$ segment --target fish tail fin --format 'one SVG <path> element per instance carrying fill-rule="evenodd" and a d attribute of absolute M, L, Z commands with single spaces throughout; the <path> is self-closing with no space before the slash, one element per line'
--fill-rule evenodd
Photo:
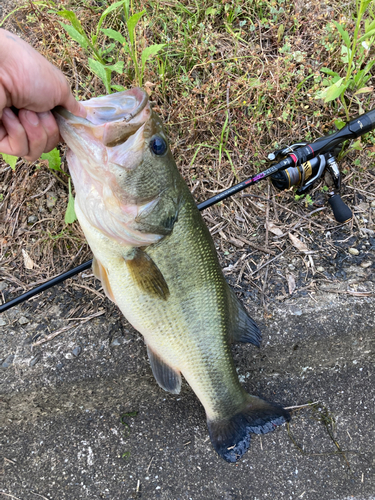
<path fill-rule="evenodd" d="M 248 398 L 242 409 L 227 419 L 217 420 L 208 420 L 208 427 L 210 438 L 214 448 L 221 457 L 228 462 L 236 462 L 247 450 L 250 444 L 251 434 L 265 434 L 273 430 L 278 426 L 290 420 L 290 416 L 289 412 L 280 406 L 273 403 L 270 403 L 257 397 L 248 395 Z"/>

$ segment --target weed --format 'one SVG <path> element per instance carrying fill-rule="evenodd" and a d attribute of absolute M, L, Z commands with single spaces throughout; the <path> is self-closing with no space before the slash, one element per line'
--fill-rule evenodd
<path fill-rule="evenodd" d="M 53 171 L 60 172 L 67 175 L 61 168 L 61 159 L 59 149 L 55 148 L 48 153 L 44 153 L 40 156 L 42 160 L 46 160 L 48 163 L 48 167 Z M 69 176 L 68 185 L 68 204 L 66 210 L 64 219 L 66 224 L 71 224 L 77 219 L 74 208 L 74 198 L 72 194 L 71 183 L 70 177 Z"/>
<path fill-rule="evenodd" d="M 70 21 L 70 25 L 60 22 L 61 25 L 72 39 L 78 43 L 83 50 L 89 55 L 88 62 L 89 67 L 94 74 L 100 78 L 108 94 L 112 93 L 113 90 L 117 91 L 126 90 L 121 86 L 112 84 L 112 72 L 123 74 L 125 62 L 120 59 L 122 53 L 128 55 L 132 61 L 137 85 L 142 87 L 145 68 L 147 61 L 161 50 L 166 44 L 154 44 L 144 48 L 141 53 L 141 60 L 139 64 L 138 47 L 139 43 L 135 34 L 135 29 L 142 16 L 146 13 L 145 9 L 130 16 L 131 8 L 129 4 L 131 0 L 120 0 L 107 7 L 100 16 L 99 20 L 92 34 L 87 33 L 75 13 L 70 10 L 57 11 L 58 15 Z M 111 28 L 101 28 L 107 18 L 111 13 L 123 9 L 122 28 L 125 24 L 127 37 L 118 30 Z M 114 42 L 108 43 L 103 39 L 102 34 Z"/>
<path fill-rule="evenodd" d="M 375 62 L 374 58 L 369 60 L 370 49 L 374 43 L 375 39 L 375 19 L 371 20 L 366 19 L 364 25 L 364 31 L 361 35 L 361 25 L 366 11 L 373 0 L 363 0 L 357 1 L 356 22 L 353 37 L 351 40 L 348 30 L 347 32 L 342 25 L 336 21 L 332 21 L 341 36 L 343 43 L 341 46 L 341 58 L 346 74 L 342 78 L 338 72 L 325 67 L 320 70 L 328 76 L 321 82 L 326 88 L 317 92 L 316 99 L 324 99 L 324 102 L 329 102 L 339 98 L 345 110 L 346 118 L 349 122 L 350 116 L 349 112 L 353 99 L 356 101 L 360 108 L 360 112 L 364 112 L 361 105 L 356 96 L 372 92 L 374 88 L 365 86 L 372 75 L 370 72 Z M 351 90 L 353 94 L 348 103 L 345 97 L 346 90 Z M 334 45 L 326 47 L 329 50 L 333 50 Z M 362 66 L 368 61 L 366 65 Z"/>
<path fill-rule="evenodd" d="M 70 177 L 69 180 L 69 194 L 68 203 L 64 219 L 66 224 L 72 224 L 77 218 L 75 213 L 74 204 L 74 198 L 72 194 L 71 184 Z"/>
<path fill-rule="evenodd" d="M 10 166 L 12 170 L 15 170 L 16 164 L 18 158 L 14 156 L 3 153 L 0 153 L 1 154 L 4 161 L 4 162 Z"/>
<path fill-rule="evenodd" d="M 306 194 L 298 195 L 296 193 L 294 197 L 296 201 L 303 199 L 306 208 L 313 205 L 313 201 L 310 195 L 308 194 Z"/>
<path fill-rule="evenodd" d="M 114 0 L 65 0 L 58 2 L 24 0 L 25 7 L 12 13 L 4 22 L 3 27 L 11 30 L 21 26 L 24 38 L 32 42 L 39 51 L 65 73 L 77 98 L 82 100 L 141 84 L 146 87 L 156 111 L 164 121 L 179 169 L 199 201 L 204 200 L 236 182 L 234 171 L 240 180 L 267 168 L 267 153 L 272 149 L 303 140 L 314 140 L 346 122 L 345 112 L 335 123 L 341 107 L 340 97 L 327 103 L 314 98 L 316 93 L 333 85 L 335 76 L 319 71 L 323 65 L 345 80 L 348 71 L 357 17 L 356 1 L 350 0 L 343 5 L 337 0 L 332 0 L 326 8 L 325 3 L 313 2 L 297 11 L 297 2 L 282 0 L 210 0 L 206 1 Z M 351 116 L 362 108 L 366 111 L 375 105 L 372 93 L 354 93 L 373 84 L 365 79 L 374 74 L 375 66 L 367 66 L 373 59 L 375 47 L 371 36 L 359 42 L 362 36 L 372 31 L 374 10 L 369 3 L 358 28 L 357 43 L 352 62 L 351 82 L 357 79 L 356 86 L 346 88 L 344 99 Z M 15 174 L 8 168 L 0 168 L 1 186 L 7 211 L 18 215 L 18 224 L 27 219 L 29 207 L 24 203 L 19 210 L 17 203 L 25 193 L 21 189 L 10 197 L 11 189 L 16 190 L 28 176 L 43 175 L 36 165 L 27 167 L 18 159 Z M 366 183 L 372 182 L 370 163 L 374 161 L 375 147 L 370 134 L 362 143 L 368 148 L 364 155 L 355 149 L 351 150 L 352 163 L 342 166 L 358 187 L 367 190 Z M 232 221 L 234 205 L 228 200 L 205 216 L 211 223 L 220 216 Z M 237 200 L 241 206 L 240 218 L 252 220 L 249 238 L 260 238 L 263 232 L 257 229 L 258 223 L 239 196 Z M 54 222 L 41 222 L 36 228 L 45 231 L 50 223 L 55 235 L 67 228 L 64 222 L 64 213 L 54 215 Z M 341 46 L 347 46 L 337 26 L 331 21 L 332 16 L 349 35 L 351 52 L 341 53 Z M 59 189 L 64 189 L 68 200 L 69 180 L 60 172 L 50 169 L 51 174 L 60 176 Z M 294 202 L 294 192 L 279 193 L 281 204 Z M 63 271 L 67 265 L 66 255 L 53 261 L 57 271 Z M 265 184 L 261 182 L 251 189 L 253 194 L 263 196 Z M 354 162 L 360 157 L 368 172 L 362 173 Z M 78 224 L 68 227 L 83 241 Z M 153 45 L 163 47 L 155 53 L 142 52 Z M 8 221 L 9 242 L 15 230 Z M 280 207 L 280 221 L 288 220 Z M 48 187 L 50 175 L 40 180 Z M 304 212 L 305 197 L 297 211 Z M 42 201 L 37 198 L 29 203 L 35 204 Z M 318 212 L 323 221 L 325 212 Z"/>

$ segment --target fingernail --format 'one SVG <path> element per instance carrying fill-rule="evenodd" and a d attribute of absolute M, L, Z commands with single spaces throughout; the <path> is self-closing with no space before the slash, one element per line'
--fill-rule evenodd
<path fill-rule="evenodd" d="M 25 114 L 25 117 L 28 122 L 33 126 L 37 126 L 39 123 L 39 119 L 36 113 L 27 110 Z"/>
<path fill-rule="evenodd" d="M 46 118 L 48 118 L 52 115 L 50 111 L 46 111 L 48 112 L 42 112 L 38 113 L 39 118 L 42 120 Z"/>
<path fill-rule="evenodd" d="M 86 118 L 87 114 L 87 110 L 86 109 L 82 103 L 79 103 L 79 114 L 78 116 L 85 118 Z"/>
<path fill-rule="evenodd" d="M 14 113 L 12 112 L 10 108 L 4 108 L 3 113 L 6 117 L 10 119 L 14 119 L 15 117 Z"/>

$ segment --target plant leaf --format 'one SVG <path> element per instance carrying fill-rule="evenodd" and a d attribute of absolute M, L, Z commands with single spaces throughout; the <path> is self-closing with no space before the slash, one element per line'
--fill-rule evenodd
<path fill-rule="evenodd" d="M 1 153 L 2 156 L 4 161 L 10 166 L 12 170 L 15 170 L 15 168 L 18 157 L 17 157 L 3 153 Z"/>
<path fill-rule="evenodd" d="M 348 32 L 344 30 L 344 29 L 338 22 L 334 21 L 333 21 L 335 25 L 343 39 L 344 42 L 348 49 L 349 47 L 350 49 L 351 43 L 350 38 Z"/>
<path fill-rule="evenodd" d="M 144 9 L 143 11 L 136 13 L 130 17 L 127 21 L 127 25 L 130 41 L 132 46 L 134 43 L 134 31 L 135 27 L 139 20 L 143 15 L 146 11 Z"/>
<path fill-rule="evenodd" d="M 43 160 L 47 160 L 48 162 L 48 167 L 52 170 L 63 172 L 61 168 L 61 160 L 60 153 L 57 148 L 54 148 L 54 149 L 47 153 L 43 153 L 41 156 L 42 161 Z"/>
<path fill-rule="evenodd" d="M 83 28 L 79 20 L 74 12 L 64 9 L 64 10 L 57 13 L 59 16 L 64 18 L 71 22 L 72 26 L 74 27 L 76 31 L 78 31 L 81 35 L 86 36 Z"/>
<path fill-rule="evenodd" d="M 347 46 L 342 45 L 341 48 L 341 53 L 342 55 L 341 60 L 345 63 L 349 63 L 349 61 L 351 57 L 351 49 L 346 47 Z M 353 68 L 354 66 L 354 61 L 352 64 Z"/>
<path fill-rule="evenodd" d="M 338 73 L 337 73 L 333 71 L 328 68 L 324 67 L 323 67 L 319 70 L 326 74 L 330 75 L 331 76 L 339 76 Z"/>
<path fill-rule="evenodd" d="M 370 24 L 369 20 L 365 20 L 365 31 L 366 33 L 374 29 L 375 29 L 375 20 L 373 20 Z"/>
<path fill-rule="evenodd" d="M 70 177 L 69 179 L 69 196 L 68 203 L 65 215 L 65 223 L 67 224 L 71 224 L 77 219 L 74 207 L 74 198 L 72 194 L 71 183 Z"/>
<path fill-rule="evenodd" d="M 317 93 L 315 97 L 317 99 L 324 99 L 324 102 L 328 102 L 333 100 L 340 96 L 346 89 L 348 87 L 348 83 L 346 84 L 342 84 L 343 78 L 337 81 L 337 82 L 325 89 Z"/>
<path fill-rule="evenodd" d="M 347 123 L 339 119 L 338 119 L 334 121 L 334 123 L 338 130 L 341 130 L 346 124 Z"/>
<path fill-rule="evenodd" d="M 375 63 L 375 59 L 372 60 L 368 63 L 367 63 L 365 67 L 362 71 L 364 72 L 364 76 L 365 75 L 370 71 L 372 67 Z"/>
<path fill-rule="evenodd" d="M 98 33 L 105 19 L 108 15 L 111 12 L 115 10 L 125 4 L 128 3 L 128 0 L 121 0 L 119 1 L 114 3 L 110 5 L 105 10 L 102 14 L 99 20 L 96 31 Z"/>
<path fill-rule="evenodd" d="M 109 28 L 107 29 L 101 29 L 101 30 L 104 34 L 110 38 L 115 40 L 124 45 L 125 44 L 127 44 L 126 41 L 125 37 L 122 34 L 115 30 Z"/>
<path fill-rule="evenodd" d="M 305 253 L 309 252 L 309 250 L 307 246 L 298 238 L 291 233 L 288 233 L 288 235 L 294 247 L 298 249 L 300 252 Z"/>
<path fill-rule="evenodd" d="M 375 35 L 375 29 L 372 29 L 372 30 L 366 33 L 361 37 L 358 39 L 357 43 L 360 43 L 368 38 L 370 38 L 370 37 Z"/>
<path fill-rule="evenodd" d="M 27 252 L 22 247 L 22 253 L 24 261 L 24 264 L 25 268 L 30 270 L 33 269 L 35 264 Z"/>
<path fill-rule="evenodd" d="M 142 68 L 146 67 L 145 66 L 146 61 L 159 52 L 166 44 L 155 44 L 153 45 L 145 48 L 142 52 L 141 58 L 142 64 Z"/>
<path fill-rule="evenodd" d="M 361 140 L 359 137 L 359 139 L 352 144 L 351 143 L 350 149 L 358 150 L 361 151 L 362 149 Z"/>
<path fill-rule="evenodd" d="M 122 61 L 117 61 L 115 64 L 106 66 L 106 68 L 111 69 L 109 70 L 114 71 L 120 74 L 124 73 L 123 72 L 124 62 Z"/>
<path fill-rule="evenodd" d="M 125 91 L 126 90 L 125 87 L 124 87 L 120 85 L 111 85 L 111 88 L 116 91 L 119 92 Z"/>
<path fill-rule="evenodd" d="M 356 91 L 354 95 L 362 94 L 366 93 L 373 92 L 374 88 L 372 87 L 364 87 L 362 88 L 357 91 Z"/>
<path fill-rule="evenodd" d="M 105 10 L 101 16 L 101 18 L 105 18 L 109 13 L 121 6 L 127 3 L 130 3 L 126 0 L 121 0 L 112 4 L 108 7 Z"/>
<path fill-rule="evenodd" d="M 82 48 L 87 49 L 89 44 L 86 37 L 79 33 L 72 25 L 68 25 L 64 23 L 60 22 L 59 23 L 66 31 L 73 40 L 79 43 L 79 44 Z"/>
<path fill-rule="evenodd" d="M 271 222 L 269 222 L 268 225 L 266 223 L 264 227 L 267 228 L 268 226 L 268 230 L 272 233 L 277 236 L 281 236 L 284 234 L 282 230 L 273 223 Z"/>
<path fill-rule="evenodd" d="M 218 9 L 214 7 L 210 7 L 206 9 L 205 14 L 206 16 L 210 15 L 214 16 L 216 14 L 217 10 Z"/>
<path fill-rule="evenodd" d="M 91 58 L 89 58 L 88 61 L 89 66 L 92 71 L 101 79 L 107 90 L 108 91 L 107 87 L 108 85 L 108 77 L 105 68 L 105 66 L 98 61 Z"/>

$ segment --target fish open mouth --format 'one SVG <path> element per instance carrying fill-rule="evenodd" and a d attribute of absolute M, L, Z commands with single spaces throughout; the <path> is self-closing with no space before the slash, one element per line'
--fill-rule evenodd
<path fill-rule="evenodd" d="M 139 88 L 134 88 L 126 91 L 101 97 L 91 99 L 82 103 L 87 111 L 87 117 L 83 118 L 77 117 L 64 108 L 60 107 L 55 108 L 54 112 L 59 124 L 64 123 L 67 129 L 72 128 L 84 129 L 92 136 L 101 141 L 104 146 L 111 148 L 123 143 L 148 121 L 152 113 L 147 93 Z"/>

